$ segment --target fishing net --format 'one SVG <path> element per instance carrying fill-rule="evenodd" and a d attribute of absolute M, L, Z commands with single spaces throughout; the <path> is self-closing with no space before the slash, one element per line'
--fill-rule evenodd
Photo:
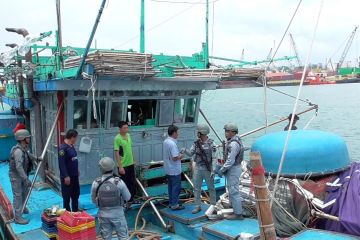
<path fill-rule="evenodd" d="M 278 236 L 283 237 L 287 237 L 293 235 L 298 232 L 306 228 L 306 227 L 310 221 L 311 213 L 311 208 L 309 203 L 303 190 L 299 186 L 289 179 L 280 179 L 278 183 L 278 187 L 274 195 L 272 207 L 273 218 L 276 230 Z M 269 183 L 269 189 L 272 193 L 275 183 L 275 180 L 271 179 Z"/>

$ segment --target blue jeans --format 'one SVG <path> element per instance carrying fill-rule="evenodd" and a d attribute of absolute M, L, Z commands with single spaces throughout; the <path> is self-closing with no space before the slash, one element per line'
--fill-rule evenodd
<path fill-rule="evenodd" d="M 168 183 L 168 187 L 169 203 L 170 207 L 176 207 L 179 203 L 179 197 L 181 189 L 181 174 L 177 175 L 167 175 Z"/>

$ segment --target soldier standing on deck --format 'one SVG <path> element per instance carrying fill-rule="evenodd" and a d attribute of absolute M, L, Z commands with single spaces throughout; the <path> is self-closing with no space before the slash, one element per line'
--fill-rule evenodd
<path fill-rule="evenodd" d="M 214 177 L 215 175 L 213 171 L 213 156 L 216 151 L 216 148 L 212 140 L 208 136 L 210 129 L 206 124 L 198 124 L 197 129 L 197 134 L 198 138 L 193 144 L 190 150 L 182 149 L 186 155 L 190 156 L 194 156 L 195 167 L 193 173 L 194 189 L 195 207 L 191 213 L 195 214 L 201 211 L 201 189 L 204 178 L 209 191 L 210 199 L 210 204 L 215 206 L 216 202 L 216 194 L 214 184 Z"/>
<path fill-rule="evenodd" d="M 103 157 L 99 162 L 100 169 L 103 175 L 94 181 L 92 185 L 91 192 L 92 201 L 94 202 L 99 209 L 98 214 L 101 235 L 104 240 L 108 240 L 112 239 L 112 233 L 115 231 L 119 240 L 125 240 L 129 238 L 128 233 L 128 229 L 126 219 L 125 219 L 123 206 L 125 202 L 130 200 L 131 194 L 123 181 L 118 177 L 113 174 L 115 164 L 113 159 L 108 157 Z"/>
<path fill-rule="evenodd" d="M 23 218 L 21 211 L 25 200 L 30 188 L 31 184 L 32 184 L 28 177 L 33 165 L 34 160 L 40 161 L 40 159 L 35 157 L 29 152 L 29 148 L 30 140 L 31 136 L 28 130 L 24 129 L 20 129 L 15 132 L 15 138 L 18 142 L 17 145 L 13 147 L 10 154 L 9 165 L 9 174 L 13 195 L 13 203 L 15 215 L 15 222 L 18 224 L 28 224 L 29 221 Z M 27 214 L 30 212 L 26 206 L 23 213 Z"/>
<path fill-rule="evenodd" d="M 244 152 L 244 148 L 242 144 L 241 139 L 237 136 L 238 128 L 236 124 L 232 123 L 229 123 L 224 126 L 225 134 L 227 141 L 225 145 L 224 158 L 225 163 L 218 172 L 219 176 L 225 175 L 227 180 L 226 187 L 228 191 L 229 197 L 230 202 L 234 210 L 234 214 L 230 215 L 226 218 L 230 220 L 243 220 L 242 211 L 242 200 L 239 187 L 240 181 L 239 179 L 241 174 L 241 163 L 243 159 Z"/>

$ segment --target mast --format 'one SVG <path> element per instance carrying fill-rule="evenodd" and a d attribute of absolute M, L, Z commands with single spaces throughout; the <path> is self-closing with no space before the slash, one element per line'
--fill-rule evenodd
<path fill-rule="evenodd" d="M 63 68 L 63 61 L 62 44 L 62 36 L 61 19 L 61 15 L 60 0 L 56 0 L 56 4 L 57 20 L 57 40 L 57 46 L 59 54 L 59 58 L 58 59 L 59 63 L 59 67 L 60 69 Z"/>
<path fill-rule="evenodd" d="M 206 0 L 206 19 L 205 23 L 206 33 L 206 37 L 204 51 L 205 67 L 206 68 L 208 68 L 209 60 L 209 43 L 208 28 L 209 12 L 209 0 Z"/>
<path fill-rule="evenodd" d="M 140 53 L 144 53 L 145 51 L 145 4 L 145 0 L 141 0 L 141 11 L 140 28 Z"/>

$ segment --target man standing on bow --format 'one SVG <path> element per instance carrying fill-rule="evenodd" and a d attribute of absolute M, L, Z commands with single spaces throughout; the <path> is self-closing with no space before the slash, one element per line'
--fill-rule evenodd
<path fill-rule="evenodd" d="M 184 209 L 183 205 L 179 204 L 179 197 L 181 189 L 181 175 L 182 171 L 181 166 L 181 159 L 183 158 L 183 154 L 180 153 L 177 144 L 177 140 L 179 133 L 178 127 L 172 125 L 168 127 L 168 137 L 163 143 L 163 149 L 164 167 L 168 182 L 168 187 L 169 205 L 172 210 L 179 210 Z"/>
<path fill-rule="evenodd" d="M 58 154 L 59 168 L 60 170 L 61 188 L 63 200 L 63 207 L 68 211 L 78 212 L 78 201 L 80 194 L 79 173 L 77 153 L 74 146 L 76 143 L 78 135 L 78 131 L 71 129 L 66 132 L 64 143 L 60 146 Z M 70 200 L 72 205 L 70 209 L 70 207 Z"/>
<path fill-rule="evenodd" d="M 227 141 L 225 145 L 224 154 L 224 164 L 218 172 L 219 176 L 225 175 L 227 181 L 226 186 L 229 195 L 229 199 L 235 213 L 226 217 L 226 218 L 230 220 L 243 220 L 242 211 L 242 199 L 240 193 L 239 187 L 240 181 L 239 179 L 241 174 L 241 163 L 243 159 L 244 153 L 244 148 L 242 144 L 241 139 L 237 136 L 238 128 L 236 124 L 232 123 L 229 123 L 224 126 L 225 134 Z"/>
<path fill-rule="evenodd" d="M 208 187 L 210 198 L 210 204 L 215 206 L 216 202 L 216 195 L 214 183 L 213 161 L 214 153 L 216 152 L 216 148 L 212 140 L 208 136 L 210 129 L 206 124 L 198 124 L 197 129 L 197 133 L 198 139 L 194 142 L 189 151 L 184 148 L 184 153 L 189 156 L 194 156 L 193 161 L 194 159 L 195 166 L 193 174 L 194 188 L 195 207 L 191 213 L 195 214 L 201 211 L 201 191 L 202 183 L 204 179 Z"/>
<path fill-rule="evenodd" d="M 299 116 L 296 114 L 295 114 L 293 122 L 291 129 L 292 130 L 297 130 L 297 127 L 295 126 L 298 120 L 299 120 Z M 288 129 L 289 129 L 292 116 L 292 114 L 289 114 L 288 118 L 289 122 L 286 126 L 285 125 L 284 131 L 288 131 Z"/>
<path fill-rule="evenodd" d="M 15 132 L 15 138 L 18 143 L 12 149 L 10 154 L 9 163 L 9 174 L 13 195 L 13 205 L 14 209 L 15 221 L 18 224 L 27 224 L 30 222 L 23 218 L 21 212 L 24 202 L 32 184 L 28 177 L 29 174 L 35 161 L 40 161 L 41 159 L 37 158 L 30 153 L 29 152 L 29 148 L 30 140 L 31 136 L 28 130 L 24 129 L 20 129 Z M 30 212 L 26 206 L 23 213 L 27 214 Z"/>
<path fill-rule="evenodd" d="M 136 179 L 134 161 L 132 146 L 132 140 L 129 131 L 128 123 L 124 121 L 120 121 L 118 126 L 119 128 L 119 132 L 116 136 L 114 140 L 114 155 L 118 165 L 118 171 L 122 179 L 125 183 L 131 194 L 131 198 L 129 202 L 128 207 L 130 206 L 134 199 L 136 192 Z"/>
<path fill-rule="evenodd" d="M 112 158 L 104 157 L 99 162 L 100 169 L 103 175 L 95 180 L 92 185 L 91 192 L 92 201 L 99 209 L 97 216 L 99 221 L 101 235 L 104 240 L 108 240 L 112 239 L 112 234 L 114 230 L 119 240 L 125 240 L 129 238 L 128 233 L 128 229 L 126 219 L 125 219 L 123 206 L 126 201 L 129 201 L 131 196 L 129 191 L 124 182 L 118 177 L 113 174 L 115 164 Z"/>

